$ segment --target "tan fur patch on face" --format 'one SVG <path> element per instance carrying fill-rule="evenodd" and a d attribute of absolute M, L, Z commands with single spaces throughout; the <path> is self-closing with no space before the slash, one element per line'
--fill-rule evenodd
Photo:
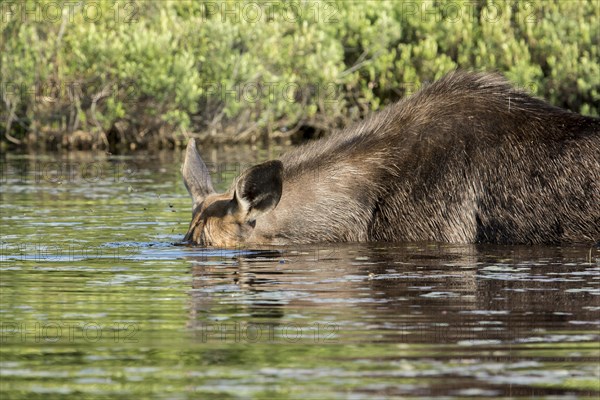
<path fill-rule="evenodd" d="M 235 204 L 232 200 L 232 194 L 224 193 L 226 194 L 210 196 L 205 200 L 192 220 L 189 231 L 186 235 L 186 240 L 190 240 L 197 244 L 202 246 L 221 247 L 226 247 L 230 248 L 239 246 L 243 241 L 248 230 L 237 214 Z"/>

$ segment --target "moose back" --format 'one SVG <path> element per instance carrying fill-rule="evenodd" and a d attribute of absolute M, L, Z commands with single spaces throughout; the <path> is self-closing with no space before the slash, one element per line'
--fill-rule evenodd
<path fill-rule="evenodd" d="M 248 245 L 329 242 L 400 241 L 426 241 L 475 243 L 524 244 L 600 241 L 600 119 L 584 116 L 558 108 L 514 88 L 501 76 L 493 74 L 454 72 L 405 99 L 349 128 L 322 139 L 294 149 L 281 157 L 249 168 L 236 179 L 228 192 L 219 194 L 213 190 L 209 173 L 199 154 L 194 139 L 189 141 L 182 170 L 184 182 L 193 200 L 193 217 L 184 241 L 205 246 L 234 247 Z"/>

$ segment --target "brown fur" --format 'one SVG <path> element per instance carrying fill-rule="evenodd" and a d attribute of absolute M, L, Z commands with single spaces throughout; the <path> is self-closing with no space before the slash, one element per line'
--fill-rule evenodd
<path fill-rule="evenodd" d="M 208 217 L 206 210 L 214 194 L 195 196 L 195 220 L 209 220 L 211 241 L 202 241 L 197 231 L 202 224 L 191 225 L 186 239 L 195 243 L 229 247 L 245 243 L 267 243 L 271 244 L 355 241 L 416 241 L 518 243 L 594 242 L 600 238 L 600 120 L 563 110 L 514 88 L 500 75 L 454 72 L 406 99 L 331 137 L 299 147 L 282 156 L 280 164 L 259 164 L 260 174 L 246 171 L 228 193 L 218 196 L 229 200 L 223 215 Z M 243 196 L 233 197 L 237 186 L 255 188 L 250 197 L 264 196 L 265 200 L 257 206 L 244 201 Z M 200 170 L 184 167 L 184 180 Z M 192 159 L 196 150 L 193 141 L 186 157 Z M 221 223 L 210 222 L 211 218 L 219 219 Z M 213 192 L 201 188 L 195 192 Z M 261 191 L 263 184 L 272 188 Z"/>

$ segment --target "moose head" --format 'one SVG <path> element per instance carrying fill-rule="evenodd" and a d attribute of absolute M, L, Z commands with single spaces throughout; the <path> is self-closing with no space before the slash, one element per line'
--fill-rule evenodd
<path fill-rule="evenodd" d="M 210 174 L 197 149 L 195 139 L 190 139 L 187 146 L 184 163 L 182 169 L 184 183 L 193 201 L 192 214 L 192 220 L 184 240 L 190 243 L 206 246 L 223 247 L 235 247 L 253 241 L 257 219 L 277 207 L 282 194 L 282 178 L 283 166 L 282 162 L 277 160 L 264 162 L 246 170 L 237 177 L 228 191 L 224 193 L 216 193 L 212 185 Z"/>

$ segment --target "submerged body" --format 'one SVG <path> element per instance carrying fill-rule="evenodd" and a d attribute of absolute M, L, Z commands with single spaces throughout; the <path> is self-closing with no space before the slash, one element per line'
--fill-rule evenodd
<path fill-rule="evenodd" d="M 321 242 L 414 241 L 524 244 L 574 242 L 597 242 L 600 238 L 600 119 L 582 116 L 553 106 L 514 88 L 499 75 L 456 72 L 361 122 L 330 137 L 296 148 L 275 161 L 260 164 L 242 173 L 227 193 L 215 194 L 207 171 L 192 140 L 188 145 L 183 171 L 184 181 L 194 201 L 193 219 L 185 239 L 196 244 L 229 247 L 247 244 L 277 244 Z"/>

